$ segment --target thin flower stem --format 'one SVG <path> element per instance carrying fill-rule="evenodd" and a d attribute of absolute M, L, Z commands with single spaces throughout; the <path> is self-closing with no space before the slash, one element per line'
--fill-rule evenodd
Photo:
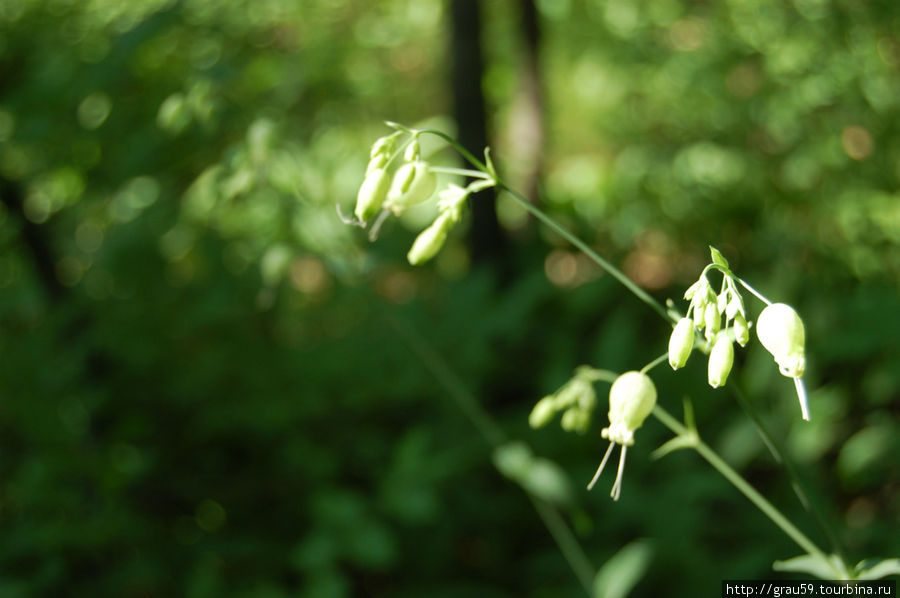
<path fill-rule="evenodd" d="M 703 276 L 711 269 L 715 269 L 730 277 L 738 282 L 754 296 L 767 305 L 772 305 L 771 301 L 741 278 L 737 276 L 728 268 L 719 264 L 712 263 L 706 266 L 702 273 Z"/>
<path fill-rule="evenodd" d="M 794 525 L 785 516 L 733 469 L 712 449 L 698 437 L 695 430 L 689 430 L 657 404 L 652 412 L 655 417 L 675 434 L 693 438 L 690 447 L 694 449 L 724 477 L 730 482 L 787 535 L 809 554 L 821 559 L 825 562 L 830 562 L 823 551 Z"/>
<path fill-rule="evenodd" d="M 541 210 L 530 203 L 520 194 L 507 186 L 502 181 L 498 181 L 497 187 L 508 194 L 522 207 L 581 251 L 604 270 L 615 278 L 633 294 L 659 314 L 662 318 L 671 323 L 671 319 L 662 305 L 654 299 L 618 269 L 590 248 L 587 244 L 564 228 L 548 216 Z"/>
<path fill-rule="evenodd" d="M 733 395 L 741 408 L 753 423 L 760 437 L 777 464 L 783 466 L 792 480 L 791 485 L 794 492 L 803 508 L 812 514 L 821 531 L 823 532 L 831 546 L 831 550 L 843 558 L 843 551 L 835 533 L 822 514 L 807 494 L 798 472 L 792 461 L 784 455 L 775 440 L 763 424 L 760 417 L 753 408 L 741 389 L 737 384 L 730 384 Z"/>
<path fill-rule="evenodd" d="M 767 305 L 767 306 L 773 304 L 768 299 L 741 278 L 735 276 L 734 278 L 751 293 Z"/>
<path fill-rule="evenodd" d="M 654 368 L 661 363 L 667 360 L 668 356 L 668 352 L 661 355 L 643 367 L 640 371 L 640 373 L 645 374 Z"/>
<path fill-rule="evenodd" d="M 429 166 L 430 170 L 434 172 L 439 173 L 463 176 L 488 180 L 492 180 L 493 178 L 483 172 L 475 170 L 438 166 Z"/>
<path fill-rule="evenodd" d="M 413 353 L 417 356 L 423 365 L 435 378 L 471 422 L 489 446 L 496 449 L 507 441 L 506 435 L 440 354 L 410 324 L 388 314 L 387 320 Z M 592 584 L 596 573 L 594 568 L 574 533 L 554 506 L 523 488 L 542 521 L 556 543 L 563 557 L 588 595 L 592 596 Z"/>
<path fill-rule="evenodd" d="M 589 596 L 593 595 L 592 587 L 594 578 L 596 574 L 595 569 L 575 536 L 569 528 L 557 509 L 528 492 L 530 500 L 545 526 L 550 533 L 568 564 Z"/>

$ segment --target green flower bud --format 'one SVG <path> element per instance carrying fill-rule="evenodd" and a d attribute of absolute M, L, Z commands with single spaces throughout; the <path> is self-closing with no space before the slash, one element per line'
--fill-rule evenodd
<path fill-rule="evenodd" d="M 595 391 L 591 382 L 577 375 L 565 384 L 556 395 L 557 405 L 559 408 L 582 404 L 591 404 L 595 399 Z"/>
<path fill-rule="evenodd" d="M 619 376 L 612 385 L 609 396 L 610 409 L 609 413 L 610 427 L 602 430 L 602 436 L 622 445 L 633 445 L 633 432 L 638 429 L 656 404 L 657 392 L 651 379 L 647 375 L 637 371 L 629 371 Z"/>
<path fill-rule="evenodd" d="M 805 368 L 805 330 L 802 320 L 793 308 L 783 303 L 775 303 L 766 307 L 757 320 L 756 329 L 758 338 L 763 345 L 773 356 L 782 374 L 792 378 L 799 378 L 803 375 Z"/>
<path fill-rule="evenodd" d="M 740 313 L 736 313 L 734 317 L 734 324 L 733 328 L 736 341 L 742 347 L 746 346 L 750 338 L 749 325 L 744 316 Z"/>
<path fill-rule="evenodd" d="M 392 153 L 394 149 L 397 134 L 394 134 L 382 137 L 376 140 L 373 144 L 370 153 L 370 157 L 373 158 L 380 155 L 388 155 Z"/>
<path fill-rule="evenodd" d="M 412 162 L 418 160 L 420 157 L 420 147 L 418 139 L 414 138 L 407 146 L 404 153 L 404 160 L 407 162 Z"/>
<path fill-rule="evenodd" d="M 706 335 L 708 340 L 712 338 L 721 328 L 721 318 L 716 302 L 709 302 L 704 309 L 704 323 L 706 330 Z"/>
<path fill-rule="evenodd" d="M 529 426 L 534 429 L 542 427 L 551 421 L 556 413 L 555 397 L 551 396 L 546 396 L 539 401 L 532 410 L 529 416 Z"/>
<path fill-rule="evenodd" d="M 686 364 L 693 348 L 694 340 L 694 327 L 692 319 L 686 317 L 680 319 L 674 328 L 669 340 L 668 349 L 668 357 L 670 365 L 675 371 Z"/>
<path fill-rule="evenodd" d="M 379 154 L 371 158 L 367 166 L 366 174 L 367 176 L 377 169 L 384 169 L 386 165 L 388 160 L 388 156 L 384 154 Z"/>
<path fill-rule="evenodd" d="M 704 328 L 704 318 L 706 303 L 701 304 L 703 305 L 695 305 L 692 316 L 693 322 L 693 326 L 701 330 Z"/>
<path fill-rule="evenodd" d="M 733 365 L 734 355 L 733 343 L 727 334 L 720 334 L 714 343 L 709 357 L 708 368 L 708 381 L 711 387 L 716 388 L 724 385 Z"/>
<path fill-rule="evenodd" d="M 358 192 L 356 205 L 354 213 L 359 220 L 365 222 L 380 210 L 384 202 L 387 195 L 390 183 L 390 179 L 384 169 L 379 168 L 370 172 L 365 178 Z"/>
<path fill-rule="evenodd" d="M 452 225 L 452 220 L 448 217 L 444 215 L 440 215 L 432 224 L 418 235 L 407 255 L 410 265 L 419 265 L 429 260 L 439 252 L 446 240 L 448 230 Z"/>
<path fill-rule="evenodd" d="M 416 161 L 402 165 L 395 174 L 387 198 L 387 206 L 397 213 L 410 206 L 423 202 L 429 198 L 435 190 L 437 179 L 427 163 L 422 161 Z"/>
<path fill-rule="evenodd" d="M 590 421 L 590 414 L 576 407 L 573 407 L 566 410 L 563 414 L 561 420 L 561 426 L 565 431 L 583 434 L 588 429 Z"/>

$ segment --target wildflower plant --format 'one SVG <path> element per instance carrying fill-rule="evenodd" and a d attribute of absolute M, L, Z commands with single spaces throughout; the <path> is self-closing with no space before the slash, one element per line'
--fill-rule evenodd
<path fill-rule="evenodd" d="M 671 328 L 667 350 L 640 369 L 620 373 L 581 365 L 558 390 L 538 400 L 527 418 L 531 428 L 542 428 L 558 417 L 563 430 L 586 436 L 598 404 L 597 383 L 609 383 L 607 425 L 600 430 L 600 437 L 610 442 L 593 477 L 587 485 L 588 491 L 597 483 L 616 445 L 621 447 L 616 476 L 610 493 L 614 501 L 621 497 L 627 448 L 634 445 L 636 433 L 651 415 L 676 435 L 652 453 L 658 458 L 679 449 L 693 449 L 731 483 L 805 552 L 800 556 L 772 564 L 775 570 L 803 572 L 825 579 L 877 579 L 900 572 L 900 559 L 867 560 L 850 567 L 829 528 L 823 530 L 832 541 L 834 553 L 828 555 L 753 487 L 700 438 L 689 399 L 683 402 L 684 422 L 677 421 L 662 405 L 650 372 L 665 361 L 676 371 L 684 367 L 696 350 L 707 355 L 708 384 L 715 390 L 726 386 L 735 362 L 735 345 L 743 349 L 752 341 L 751 329 L 755 327 L 757 340 L 772 356 L 779 373 L 793 380 L 803 421 L 812 418 L 803 376 L 806 364 L 804 323 L 795 309 L 784 303 L 773 302 L 733 272 L 723 253 L 710 246 L 710 261 L 684 293 L 687 308 L 682 314 L 671 299 L 665 308 L 614 266 L 501 180 L 486 148 L 483 163 L 445 133 L 431 129 L 414 129 L 388 122 L 395 132 L 376 141 L 371 148 L 369 164 L 359 190 L 353 218 L 341 217 L 346 223 L 366 228 L 373 241 L 384 220 L 428 199 L 437 190 L 439 198 L 435 220 L 417 236 L 407 255 L 410 265 L 422 265 L 438 254 L 465 209 L 468 197 L 482 189 L 493 187 L 507 194 L 525 210 L 576 247 L 664 319 Z M 446 141 L 472 165 L 473 170 L 434 166 L 422 157 L 418 140 L 421 135 L 433 135 Z M 536 502 L 536 507 L 586 588 L 583 572 L 586 556 L 572 557 L 578 542 Z M 736 393 L 742 406 L 752 418 L 778 462 L 786 462 L 750 405 Z M 437 173 L 467 177 L 470 181 L 465 187 L 452 182 L 438 191 Z M 501 471 L 519 471 L 511 476 L 530 492 L 523 469 L 504 466 Z M 795 477 L 792 484 L 806 510 L 813 510 Z M 754 324 L 751 297 L 764 305 Z M 479 427 L 493 430 L 485 436 L 500 437 L 482 415 Z M 500 457 L 521 453 L 521 446 L 516 445 Z M 717 290 L 713 283 L 712 276 L 721 277 Z"/>

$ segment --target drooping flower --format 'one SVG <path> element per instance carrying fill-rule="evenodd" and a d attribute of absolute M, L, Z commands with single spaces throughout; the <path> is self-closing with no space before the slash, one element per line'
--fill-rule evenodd
<path fill-rule="evenodd" d="M 610 426 L 601 431 L 602 437 L 610 440 L 609 446 L 594 476 L 588 485 L 588 491 L 595 485 L 609 458 L 615 444 L 621 445 L 621 451 L 617 474 L 611 493 L 613 499 L 617 501 L 620 495 L 627 447 L 634 443 L 634 433 L 642 424 L 652 411 L 656 403 L 657 392 L 651 379 L 646 374 L 636 371 L 629 371 L 619 376 L 614 382 L 610 390 L 609 399 L 610 406 L 609 413 Z"/>
<path fill-rule="evenodd" d="M 766 307 L 757 320 L 756 329 L 758 338 L 777 363 L 781 374 L 794 380 L 803 419 L 808 421 L 810 417 L 808 396 L 802 378 L 805 368 L 805 329 L 801 318 L 793 308 L 783 303 L 774 303 Z"/>

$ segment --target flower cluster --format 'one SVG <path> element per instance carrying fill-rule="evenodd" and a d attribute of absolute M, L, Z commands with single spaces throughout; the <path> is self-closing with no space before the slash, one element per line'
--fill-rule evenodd
<path fill-rule="evenodd" d="M 609 393 L 609 426 L 602 429 L 601 436 L 611 442 L 594 476 L 588 486 L 588 490 L 594 486 L 603 470 L 615 445 L 622 446 L 617 475 L 610 495 L 617 501 L 619 497 L 624 469 L 626 448 L 634 444 L 634 432 L 641 426 L 656 404 L 657 392 L 652 380 L 644 372 L 630 371 L 615 378 Z M 593 383 L 606 377 L 601 371 L 587 366 L 582 366 L 576 370 L 575 375 L 556 392 L 540 399 L 529 414 L 529 423 L 532 428 L 543 427 L 561 412 L 561 425 L 563 429 L 583 434 L 589 426 L 597 401 L 597 397 Z"/>
<path fill-rule="evenodd" d="M 471 194 L 496 184 L 496 179 L 475 171 L 462 171 L 434 166 L 422 157 L 418 138 L 422 132 L 401 128 L 397 132 L 379 139 L 372 146 L 365 177 L 358 191 L 354 214 L 357 219 L 344 221 L 364 227 L 372 222 L 370 233 L 373 238 L 385 216 L 392 214 L 397 216 L 410 207 L 423 203 L 433 195 L 438 186 L 437 173 L 442 172 L 477 176 L 476 180 L 465 187 L 451 184 L 439 193 L 438 214 L 434 221 L 418 235 L 407 255 L 410 264 L 419 265 L 434 257 L 440 250 L 446 240 L 448 232 L 459 222 L 466 200 Z M 391 176 L 390 168 L 402 151 L 403 163 Z M 399 142 L 404 135 L 408 136 L 403 143 Z"/>
<path fill-rule="evenodd" d="M 742 285 L 767 304 L 757 320 L 756 331 L 761 344 L 772 354 L 782 374 L 794 379 L 803 419 L 809 420 L 808 399 L 801 378 L 805 369 L 805 333 L 802 321 L 794 309 L 783 303 L 771 303 L 733 274 L 726 259 L 714 248 L 710 247 L 712 262 L 702 272 L 699 279 L 687 289 L 684 296 L 690 303 L 686 316 L 678 320 L 669 339 L 668 358 L 671 367 L 676 370 L 685 365 L 694 347 L 696 334 L 702 333 L 709 349 L 708 382 L 714 388 L 724 385 L 734 362 L 734 342 L 745 347 L 750 339 L 750 323 L 746 318 L 746 310 L 738 285 Z M 716 295 L 707 278 L 707 273 L 715 269 L 723 274 L 722 290 Z"/>
<path fill-rule="evenodd" d="M 582 366 L 576 370 L 575 375 L 555 393 L 544 397 L 535 405 L 529 416 L 529 425 L 534 429 L 542 427 L 551 421 L 558 413 L 562 412 L 561 423 L 562 428 L 567 431 L 572 431 L 582 434 L 588 429 L 597 401 L 596 393 L 592 383 L 597 380 L 597 370 L 586 366 Z"/>
<path fill-rule="evenodd" d="M 706 343 L 711 348 L 708 364 L 708 382 L 714 389 L 724 385 L 731 370 L 734 359 L 734 341 L 743 347 L 749 342 L 749 323 L 746 318 L 745 306 L 735 279 L 729 272 L 727 260 L 715 249 L 710 247 L 713 261 L 701 274 L 699 279 L 687 289 L 684 296 L 690 303 L 686 316 L 677 322 L 669 340 L 669 363 L 674 370 L 686 364 L 694 345 L 696 331 L 703 332 Z M 721 291 L 716 295 L 707 277 L 708 270 L 719 266 L 724 270 Z"/>
<path fill-rule="evenodd" d="M 359 190 L 354 214 L 361 223 L 366 223 L 384 208 L 397 216 L 406 208 L 426 201 L 434 193 L 438 180 L 429 163 L 422 159 L 418 139 L 414 137 L 405 147 L 404 164 L 398 168 L 392 178 L 387 172 L 396 155 L 397 138 L 403 133 L 399 132 L 380 138 L 373 144 L 365 178 Z"/>

